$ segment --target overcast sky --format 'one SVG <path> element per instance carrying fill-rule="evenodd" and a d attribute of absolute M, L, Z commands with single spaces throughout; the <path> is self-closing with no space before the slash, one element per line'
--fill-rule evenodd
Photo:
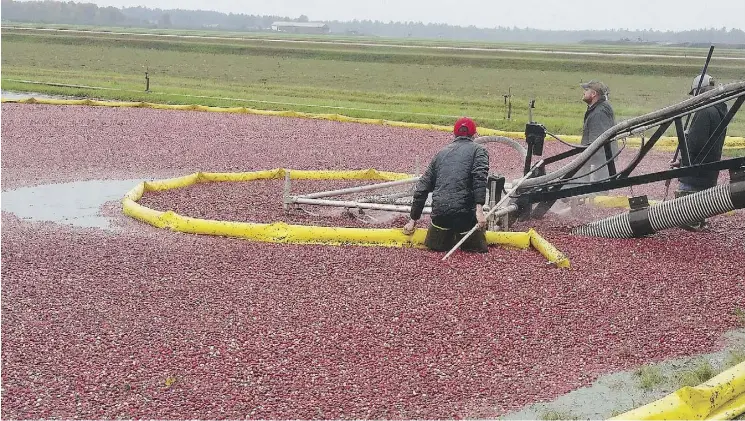
<path fill-rule="evenodd" d="M 208 10 L 259 15 L 275 15 L 295 18 L 304 14 L 312 20 L 351 20 L 410 21 L 428 23 L 446 23 L 463 26 L 472 25 L 489 28 L 499 26 L 546 29 L 572 30 L 581 29 L 637 29 L 678 30 L 726 27 L 730 28 L 745 29 L 745 0 L 617 0 L 613 1 L 571 0 L 146 0 L 75 0 L 79 2 L 91 2 L 103 6 L 146 6 L 150 8 Z"/>

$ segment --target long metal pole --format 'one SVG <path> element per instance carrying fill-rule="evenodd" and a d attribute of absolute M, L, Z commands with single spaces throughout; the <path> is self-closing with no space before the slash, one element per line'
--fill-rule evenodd
<path fill-rule="evenodd" d="M 395 203 L 395 201 L 404 198 L 413 196 L 414 192 L 410 191 L 405 191 L 386 195 L 376 196 L 372 196 L 364 197 L 358 200 L 361 203 L 377 203 L 386 204 Z"/>
<path fill-rule="evenodd" d="M 704 67 L 701 74 L 697 88 L 694 92 L 694 96 L 699 95 L 700 91 L 703 81 L 705 75 L 713 53 L 714 45 L 711 45 L 707 57 Z M 684 124 L 684 129 L 687 129 L 691 118 L 691 114 L 689 114 L 686 119 L 685 126 Z"/>
<path fill-rule="evenodd" d="M 311 199 L 354 193 L 385 188 L 414 183 L 418 181 L 420 177 L 411 178 L 375 184 L 328 191 L 307 194 L 298 197 L 310 198 Z"/>
<path fill-rule="evenodd" d="M 332 206 L 348 208 L 354 208 L 401 212 L 411 212 L 411 206 L 373 203 L 368 203 L 352 201 L 344 201 L 332 200 L 318 199 L 303 197 L 290 197 L 289 202 L 292 203 L 313 205 L 326 206 Z M 431 207 L 425 207 L 422 212 L 423 213 L 427 214 L 431 213 Z"/>
<path fill-rule="evenodd" d="M 503 208 L 496 210 L 491 216 L 493 216 L 495 220 L 504 216 L 508 214 L 518 210 L 518 206 L 513 204 L 514 205 L 509 205 Z"/>
<path fill-rule="evenodd" d="M 492 181 L 489 185 L 489 190 L 488 199 L 487 203 L 492 209 L 496 203 L 496 181 Z M 496 218 L 492 218 L 491 220 L 488 220 L 488 229 L 493 230 L 496 224 L 495 222 L 494 222 Z M 501 190 L 500 193 L 501 195 Z"/>
<path fill-rule="evenodd" d="M 542 165 L 544 161 L 540 160 L 519 180 L 515 184 L 513 188 L 491 209 L 489 211 L 485 216 L 487 220 L 491 215 L 495 213 L 506 200 L 510 198 L 512 194 L 516 191 L 521 184 L 531 176 L 534 171 Z M 446 260 L 454 252 L 480 227 L 477 223 L 443 258 L 442 261 Z"/>
<path fill-rule="evenodd" d="M 349 208 L 357 208 L 378 210 L 399 212 L 403 212 L 407 213 L 411 211 L 411 206 L 356 202 L 350 201 L 341 201 L 318 199 L 294 198 L 290 198 L 290 203 L 324 206 L 331 206 Z M 501 209 L 495 208 L 490 209 L 489 215 L 498 218 L 517 210 L 517 205 L 510 205 Z M 431 214 L 431 207 L 424 207 L 422 213 L 425 214 Z"/>

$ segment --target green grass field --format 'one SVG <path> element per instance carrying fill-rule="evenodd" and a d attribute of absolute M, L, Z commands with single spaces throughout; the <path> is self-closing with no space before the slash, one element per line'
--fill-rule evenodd
<path fill-rule="evenodd" d="M 527 50 L 588 52 L 588 51 L 610 53 L 639 53 L 669 55 L 684 55 L 704 59 L 708 50 L 701 48 L 694 48 L 675 46 L 643 45 L 603 45 L 599 44 L 590 46 L 577 44 L 502 43 L 440 39 L 394 38 L 371 36 L 360 36 L 296 34 L 264 32 L 238 32 L 211 30 L 165 29 L 151 28 L 125 27 L 113 27 L 61 24 L 40 24 L 8 22 L 4 27 L 9 28 L 42 29 L 54 29 L 72 31 L 107 32 L 116 33 L 139 34 L 174 36 L 178 35 L 197 36 L 217 38 L 236 38 L 246 40 L 256 40 L 279 39 L 287 41 L 308 41 L 329 42 L 370 43 L 389 45 L 421 46 L 434 47 L 460 47 Z M 718 57 L 745 57 L 745 51 L 736 49 L 724 49 L 716 51 Z"/>
<path fill-rule="evenodd" d="M 627 47 L 574 45 L 568 46 L 515 45 L 412 40 L 407 48 L 400 47 L 404 40 L 306 36 L 275 36 L 271 34 L 237 34 L 201 31 L 159 31 L 166 35 L 198 35 L 206 38 L 155 37 L 147 34 L 130 35 L 66 31 L 52 32 L 3 28 L 2 33 L 2 89 L 9 90 L 126 100 L 300 111 L 450 125 L 456 116 L 471 115 L 483 127 L 522 132 L 527 119 L 529 99 L 537 100 L 533 118 L 557 134 L 579 134 L 584 110 L 579 83 L 596 77 L 611 87 L 611 98 L 618 120 L 634 117 L 685 99 L 690 80 L 702 68 L 707 49 L 640 47 L 636 52 Z M 745 50 L 716 50 L 708 71 L 724 83 L 743 79 L 745 62 L 731 58 L 745 58 Z M 620 52 L 658 55 L 653 57 L 609 56 L 583 56 L 576 52 Z M 745 123 L 740 115 L 729 125 L 728 136 L 745 136 Z M 25 83 L 21 80 L 109 88 L 103 89 L 74 88 Z M 511 88 L 513 119 L 505 120 L 504 96 Z M 76 30 L 83 29 L 136 32 L 132 29 L 69 27 Z M 145 92 L 144 70 L 149 70 L 151 92 Z M 554 50 L 552 54 L 505 50 L 520 48 L 527 50 Z M 479 50 L 434 49 L 433 46 L 481 48 Z M 343 41 L 347 44 L 334 44 L 327 41 Z"/>

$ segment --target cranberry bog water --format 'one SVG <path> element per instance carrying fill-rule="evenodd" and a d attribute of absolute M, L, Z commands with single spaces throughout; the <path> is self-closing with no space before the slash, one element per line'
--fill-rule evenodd
<path fill-rule="evenodd" d="M 619 397 L 643 389 L 651 401 L 681 385 L 675 376 L 645 368 L 702 355 L 720 355 L 712 371 L 738 358 L 743 342 L 731 342 L 745 326 L 745 272 L 741 264 L 745 243 L 745 215 L 741 210 L 712 218 L 706 231 L 666 230 L 644 239 L 612 240 L 572 235 L 573 226 L 619 211 L 584 206 L 572 212 L 553 212 L 540 220 L 517 223 L 515 230 L 534 229 L 571 259 L 571 268 L 556 268 L 535 250 L 492 246 L 486 255 L 458 252 L 442 263 L 440 254 L 417 248 L 284 244 L 172 232 L 137 221 L 122 214 L 121 197 L 139 181 L 182 176 L 196 171 L 237 172 L 273 169 L 414 171 L 417 160 L 424 163 L 452 137 L 444 132 L 297 118 L 166 110 L 6 103 L 2 105 L 2 417 L 7 418 L 160 418 L 167 419 L 492 418 L 512 415 L 535 404 L 553 402 L 622 372 L 638 373 L 613 394 Z M 278 222 L 334 227 L 393 228 L 404 225 L 407 215 L 362 220 L 337 211 L 284 214 L 281 179 L 240 183 L 202 183 L 182 189 L 146 193 L 139 202 L 158 211 L 173 210 L 185 216 L 245 222 Z M 490 144 L 491 170 L 519 176 L 523 164 L 514 151 Z M 310 191 L 346 187 L 352 182 L 304 181 L 293 188 Z M 609 417 L 647 402 L 629 400 L 606 406 L 597 417 Z M 646 169 L 665 168 L 671 152 L 651 152 Z M 533 416 L 570 418 L 584 413 L 579 405 L 570 413 L 547 409 Z M 644 186 L 651 199 L 662 199 L 664 183 Z M 546 142 L 547 155 L 562 152 L 563 144 Z M 586 408 L 597 407 L 597 396 L 585 395 Z"/>

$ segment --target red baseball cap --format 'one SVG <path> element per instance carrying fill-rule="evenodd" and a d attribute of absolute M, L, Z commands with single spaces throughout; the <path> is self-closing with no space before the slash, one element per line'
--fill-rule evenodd
<path fill-rule="evenodd" d="M 477 127 L 474 121 L 467 117 L 462 117 L 455 122 L 454 128 L 454 132 L 455 136 L 466 136 L 471 137 L 475 135 Z"/>

